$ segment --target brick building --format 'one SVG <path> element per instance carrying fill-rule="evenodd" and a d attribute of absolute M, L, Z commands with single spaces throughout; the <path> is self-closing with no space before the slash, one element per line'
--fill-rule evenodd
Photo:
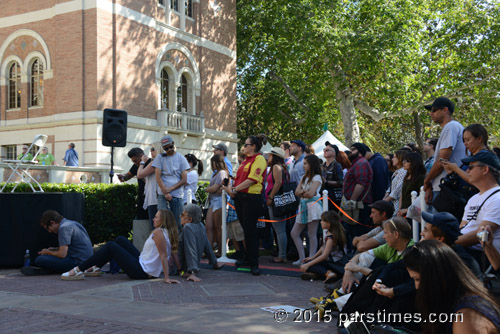
<path fill-rule="evenodd" d="M 49 134 L 47 145 L 60 165 L 68 144 L 73 141 L 80 156 L 80 166 L 105 167 L 110 164 L 110 148 L 101 145 L 103 108 L 122 109 L 128 111 L 128 135 L 126 148 L 115 148 L 115 164 L 127 170 L 131 163 L 126 154 L 130 148 L 137 146 L 145 148 L 167 132 L 173 136 L 180 153 L 192 152 L 207 163 L 212 153 L 212 143 L 223 142 L 229 146 L 232 161 L 236 161 L 236 0 L 52 0 L 40 1 L 18 0 L 3 0 L 0 15 L 0 132 L 1 158 L 11 158 L 20 153 L 22 144 L 31 142 L 36 133 Z"/>

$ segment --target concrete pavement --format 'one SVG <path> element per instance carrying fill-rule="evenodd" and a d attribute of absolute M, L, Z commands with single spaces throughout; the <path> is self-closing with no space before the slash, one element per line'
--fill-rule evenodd
<path fill-rule="evenodd" d="M 201 333 L 275 333 L 279 332 L 294 333 L 336 333 L 336 317 L 330 323 L 318 322 L 315 313 L 309 323 L 301 316 L 296 323 L 292 319 L 299 314 L 289 314 L 288 319 L 281 323 L 275 320 L 274 314 L 259 309 L 266 306 L 289 305 L 304 308 L 310 307 L 309 297 L 326 295 L 321 282 L 304 281 L 293 277 L 263 275 L 256 277 L 244 272 L 202 270 L 200 283 L 189 282 L 182 278 L 181 284 L 171 285 L 165 284 L 162 279 L 142 280 L 132 280 L 123 274 L 114 275 L 105 274 L 101 277 L 88 277 L 81 281 L 63 281 L 56 275 L 26 277 L 16 269 L 0 269 L 0 333 Z"/>

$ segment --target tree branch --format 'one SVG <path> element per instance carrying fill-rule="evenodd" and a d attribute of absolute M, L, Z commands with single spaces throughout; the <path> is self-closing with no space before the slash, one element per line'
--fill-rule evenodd
<path fill-rule="evenodd" d="M 274 80 L 278 81 L 282 85 L 286 92 L 294 102 L 296 102 L 304 111 L 305 109 L 305 116 L 309 113 L 310 113 L 310 109 L 301 101 L 299 99 L 292 89 L 290 88 L 282 77 L 278 75 L 273 71 L 269 71 L 268 73 L 270 77 Z M 304 117 L 300 119 L 294 119 L 293 123 L 297 124 L 300 124 L 304 122 L 306 117 Z M 288 118 L 290 117 L 290 116 L 279 110 L 277 111 L 281 113 L 281 114 Z"/>

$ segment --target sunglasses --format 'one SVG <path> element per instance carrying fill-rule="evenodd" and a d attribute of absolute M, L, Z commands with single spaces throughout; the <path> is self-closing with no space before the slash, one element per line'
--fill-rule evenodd
<path fill-rule="evenodd" d="M 150 150 L 152 152 L 156 151 L 155 150 L 154 147 L 151 147 Z"/>
<path fill-rule="evenodd" d="M 475 165 L 470 165 L 468 166 L 468 170 L 471 170 L 476 167 L 482 167 L 487 165 L 483 164 L 477 164 Z"/>
<path fill-rule="evenodd" d="M 244 146 L 245 147 L 250 146 L 255 144 L 253 144 L 249 143 L 245 143 Z"/>
<path fill-rule="evenodd" d="M 166 145 L 168 146 L 163 146 L 163 149 L 166 151 L 170 150 L 174 148 L 174 145 Z"/>

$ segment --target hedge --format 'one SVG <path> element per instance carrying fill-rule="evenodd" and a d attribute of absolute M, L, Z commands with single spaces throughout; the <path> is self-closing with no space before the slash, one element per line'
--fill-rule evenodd
<path fill-rule="evenodd" d="M 136 213 L 137 184 L 106 184 L 102 183 L 72 184 L 42 183 L 41 186 L 45 192 L 72 192 L 83 193 L 85 199 L 84 218 L 84 224 L 91 239 L 94 244 L 105 242 L 113 239 L 120 235 L 127 236 L 132 229 L 132 223 Z M 204 190 L 208 186 L 208 182 L 199 182 L 196 197 L 199 203 L 204 203 L 208 195 Z M 24 183 L 20 183 L 14 192 L 33 192 L 28 184 Z M 15 184 L 8 184 L 3 192 L 10 192 Z M 2 187 L 4 183 L 0 183 L 0 188 Z"/>

